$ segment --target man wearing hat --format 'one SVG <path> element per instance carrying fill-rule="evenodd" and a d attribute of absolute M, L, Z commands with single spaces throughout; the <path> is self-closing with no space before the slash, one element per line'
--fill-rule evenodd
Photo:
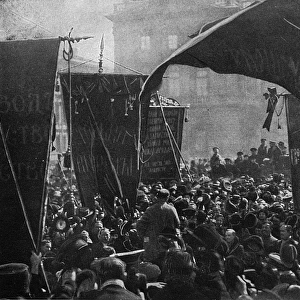
<path fill-rule="evenodd" d="M 234 165 L 239 169 L 241 168 L 243 161 L 243 153 L 244 152 L 241 151 L 237 152 L 237 157 L 234 162 Z"/>
<path fill-rule="evenodd" d="M 281 151 L 274 141 L 270 141 L 270 148 L 268 150 L 268 157 L 272 166 L 273 172 L 278 171 L 278 169 L 280 162 L 280 156 L 282 155 Z"/>
<path fill-rule="evenodd" d="M 257 153 L 257 148 L 253 147 L 249 149 L 251 150 L 250 151 L 251 153 L 249 157 L 249 161 L 251 158 L 255 158 L 256 161 L 258 156 Z"/>
<path fill-rule="evenodd" d="M 162 189 L 157 192 L 156 199 L 156 203 L 149 207 L 147 209 L 140 219 L 137 221 L 136 228 L 139 236 L 143 239 L 145 252 L 144 255 L 144 261 L 154 262 L 158 258 L 160 250 L 158 239 L 159 234 L 166 228 L 175 229 L 179 228 L 180 222 L 176 209 L 171 205 L 167 203 L 170 193 L 167 189 Z"/>
<path fill-rule="evenodd" d="M 232 174 L 232 178 L 235 178 L 239 176 L 240 170 L 236 167 L 237 166 L 233 164 L 231 159 L 229 158 L 225 158 L 225 167 L 228 173 L 228 174 Z"/>
<path fill-rule="evenodd" d="M 264 158 L 268 157 L 267 152 L 268 154 L 267 143 L 266 145 L 266 140 L 267 139 L 263 138 L 261 139 L 261 143 L 257 150 L 257 161 L 259 165 L 263 163 Z"/>

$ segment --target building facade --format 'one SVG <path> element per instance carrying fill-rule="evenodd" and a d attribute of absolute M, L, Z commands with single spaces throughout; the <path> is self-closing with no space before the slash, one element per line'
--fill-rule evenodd
<path fill-rule="evenodd" d="M 176 99 L 183 105 L 190 105 L 187 122 L 184 130 L 182 150 L 183 157 L 188 160 L 206 157 L 210 157 L 212 153 L 212 147 L 216 146 L 220 148 L 222 156 L 234 158 L 237 151 L 250 152 L 250 148 L 259 146 L 261 138 L 277 141 L 284 141 L 287 145 L 287 136 L 286 121 L 283 98 L 279 102 L 270 132 L 262 128 L 266 115 L 267 102 L 263 96 L 269 86 L 273 88 L 274 84 L 239 75 L 232 74 L 226 75 L 218 74 L 207 68 L 202 69 L 178 65 L 174 65 L 169 67 L 164 77 L 160 93 L 167 97 Z M 106 17 L 113 22 L 113 31 L 115 47 L 115 60 L 143 74 L 150 74 L 153 69 L 167 58 L 172 52 L 185 43 L 206 24 L 231 15 L 249 5 L 254 1 L 220 0 L 124 0 L 114 6 L 114 13 Z M 126 70 L 116 67 L 115 72 L 123 74 Z M 277 87 L 278 92 L 284 92 L 283 88 Z"/>

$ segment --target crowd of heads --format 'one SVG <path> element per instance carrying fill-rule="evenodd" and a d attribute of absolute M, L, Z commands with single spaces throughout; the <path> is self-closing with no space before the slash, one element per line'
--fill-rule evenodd
<path fill-rule="evenodd" d="M 88 299 L 95 296 L 95 291 L 101 291 L 111 281 L 122 281 L 126 289 L 136 296 L 148 299 L 180 299 L 186 297 L 193 299 L 298 299 L 300 292 L 300 268 L 298 263 L 300 234 L 300 221 L 294 209 L 290 178 L 282 173 L 273 172 L 273 167 L 267 170 L 271 173 L 261 172 L 253 177 L 239 169 L 236 173 L 230 172 L 216 176 L 211 172 L 216 164 L 226 165 L 216 146 L 211 160 L 203 161 L 205 168 L 197 168 L 197 174 L 186 176 L 193 173 L 193 164 L 188 172 L 184 167 L 180 179 L 140 183 L 137 192 L 137 199 L 135 207 L 128 207 L 127 202 L 117 198 L 112 208 L 99 194 L 95 195 L 95 209 L 85 208 L 80 200 L 75 181 L 71 192 L 67 188 L 67 180 L 53 175 L 49 181 L 49 202 L 45 226 L 40 248 L 45 278 L 41 285 L 45 288 L 46 281 L 51 292 L 46 293 L 32 292 L 29 288 L 30 279 L 28 266 L 17 264 L 22 278 L 28 282 L 19 290 L 6 283 L 7 289 L 1 290 L 0 297 L 13 297 L 17 294 L 25 299 L 28 295 L 46 298 Z M 158 234 L 159 258 L 155 261 L 149 261 L 143 258 L 144 251 L 143 242 L 137 231 L 137 224 L 149 207 L 161 202 L 174 207 L 180 221 L 178 228 L 165 228 Z M 9 280 L 11 264 L 0 267 L 0 283 Z M 264 157 L 259 167 L 263 168 L 267 163 Z M 244 162 L 244 153 L 238 152 L 237 158 L 241 157 Z M 251 149 L 251 153 L 256 155 L 257 149 Z M 16 293 L 8 294 L 13 288 Z"/>

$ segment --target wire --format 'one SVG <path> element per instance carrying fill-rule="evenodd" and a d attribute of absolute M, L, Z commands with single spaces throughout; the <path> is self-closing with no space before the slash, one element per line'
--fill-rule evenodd
<path fill-rule="evenodd" d="M 134 72 L 140 75 L 146 75 L 143 73 L 138 71 L 124 65 L 123 65 L 120 63 L 110 59 L 104 56 L 102 57 L 109 61 L 117 65 L 129 70 Z"/>
<path fill-rule="evenodd" d="M 28 22 L 29 22 L 45 30 L 52 35 L 56 35 L 55 34 L 43 26 L 23 16 L 18 13 L 7 6 L 5 8 L 14 14 L 18 16 L 22 19 L 27 21 Z"/>

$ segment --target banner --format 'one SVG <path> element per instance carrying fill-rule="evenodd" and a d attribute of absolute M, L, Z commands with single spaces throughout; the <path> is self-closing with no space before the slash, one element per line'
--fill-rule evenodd
<path fill-rule="evenodd" d="M 184 45 L 178 49 L 167 59 L 153 71 L 144 84 L 141 96 L 142 101 L 150 98 L 151 93 L 158 90 L 165 72 L 169 65 L 177 64 L 203 68 L 207 67 L 218 73 L 225 74 L 240 74 L 272 82 L 281 86 L 300 99 L 299 69 L 300 57 L 299 47 L 300 43 L 300 26 L 299 22 L 300 12 L 299 0 L 267 0 L 256 3 L 225 19 L 213 23 L 211 27 L 207 27 Z"/>
<path fill-rule="evenodd" d="M 168 125 L 171 130 L 172 134 L 171 136 L 169 136 L 166 125 L 163 118 L 160 105 L 156 107 L 152 106 L 149 109 L 147 131 L 147 136 L 143 146 L 143 160 L 141 181 L 145 183 L 158 181 L 165 181 L 173 179 L 179 180 L 179 175 L 177 165 L 179 166 L 180 160 L 179 150 L 181 150 L 183 126 L 185 111 L 185 107 L 179 106 L 163 106 L 163 111 Z M 176 142 L 177 146 L 173 143 Z M 173 142 L 172 135 L 174 138 Z M 173 144 L 174 151 L 172 148 Z"/>
<path fill-rule="evenodd" d="M 68 126 L 72 133 L 72 155 L 76 177 L 78 182 L 81 196 L 84 204 L 89 207 L 94 207 L 94 201 L 93 196 L 98 192 L 112 207 L 114 196 L 135 201 L 138 182 L 138 164 L 137 145 L 139 130 L 139 107 L 138 96 L 146 76 L 137 75 L 107 74 L 72 74 L 72 93 L 71 114 L 72 124 Z M 70 113 L 68 74 L 62 74 L 63 93 L 67 117 Z M 142 109 L 142 119 L 145 119 L 147 111 Z"/>
<path fill-rule="evenodd" d="M 3 131 L 4 142 L 0 139 L 0 240 L 0 264 L 11 262 L 29 262 L 29 258 L 33 249 L 33 244 L 25 220 L 25 215 L 27 216 L 34 241 L 37 245 L 40 232 L 41 213 L 44 206 L 43 201 L 45 197 L 45 181 L 47 162 L 51 138 L 51 118 L 52 114 L 54 86 L 57 66 L 57 59 L 59 44 L 59 39 L 7 41 L 0 43 L 0 77 L 0 120 Z M 25 214 L 21 205 L 21 199 L 24 204 Z M 19 186 L 20 195 L 16 192 Z M 16 180 L 12 177 L 15 173 Z"/>
<path fill-rule="evenodd" d="M 300 174 L 300 117 L 299 119 L 300 111 L 300 100 L 292 95 L 285 95 L 286 102 L 287 124 L 288 131 L 289 151 L 290 158 L 291 164 L 291 169 L 292 189 L 294 205 L 294 209 L 298 212 L 300 211 L 300 180 L 299 182 Z"/>

